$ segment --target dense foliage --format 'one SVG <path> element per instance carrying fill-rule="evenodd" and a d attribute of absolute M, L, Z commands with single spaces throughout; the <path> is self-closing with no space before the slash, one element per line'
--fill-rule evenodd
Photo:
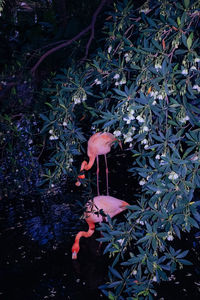
<path fill-rule="evenodd" d="M 133 153 L 129 171 L 140 176 L 139 182 L 142 192 L 137 204 L 131 205 L 125 221 L 119 224 L 112 220 L 108 224 L 102 224 L 100 229 L 105 235 L 100 240 L 108 243 L 105 251 L 115 258 L 109 270 L 109 282 L 102 287 L 109 299 L 151 299 L 155 294 L 154 283 L 167 280 L 168 275 L 189 262 L 184 258 L 188 251 L 171 247 L 173 238 L 181 238 L 182 232 L 190 232 L 192 227 L 198 227 L 200 216 L 197 210 L 199 203 L 193 201 L 194 190 L 200 186 L 200 142 L 199 118 L 200 112 L 199 101 L 200 81 L 199 72 L 200 65 L 198 28 L 200 15 L 198 1 L 185 0 L 181 2 L 172 1 L 152 1 L 150 6 L 146 3 L 142 8 L 135 10 L 131 3 L 126 1 L 116 4 L 114 11 L 110 13 L 104 28 L 105 34 L 105 46 L 93 55 L 91 60 L 78 68 L 76 66 L 66 70 L 55 78 L 55 87 L 49 91 L 51 98 L 49 104 L 51 108 L 49 116 L 40 115 L 46 121 L 42 132 L 48 135 L 50 144 L 55 147 L 55 153 L 51 159 L 47 176 L 51 182 L 58 180 L 64 175 L 72 172 L 74 155 L 80 151 L 80 146 L 84 139 L 82 132 L 81 119 L 87 124 L 87 129 L 94 125 L 97 130 L 113 132 Z"/>
<path fill-rule="evenodd" d="M 117 1 L 109 13 L 104 26 L 104 38 L 101 42 L 102 46 L 92 53 L 90 60 L 77 64 L 74 60 L 69 68 L 63 68 L 61 73 L 55 77 L 54 82 L 48 82 L 44 92 L 48 94 L 47 110 L 39 115 L 44 123 L 41 133 L 46 139 L 45 148 L 50 154 L 44 165 L 43 179 L 40 184 L 49 183 L 51 187 L 69 177 L 76 178 L 80 166 L 76 162 L 83 151 L 82 143 L 91 135 L 91 130 L 112 132 L 132 154 L 129 171 L 138 176 L 142 194 L 137 198 L 137 202 L 130 206 L 124 222 L 119 223 L 115 220 L 109 220 L 108 224 L 101 224 L 100 229 L 105 236 L 99 240 L 107 243 L 105 250 L 113 259 L 109 271 L 109 282 L 101 287 L 109 299 L 152 299 L 156 294 L 154 283 L 169 279 L 168 275 L 190 263 L 185 257 L 189 250 L 175 248 L 172 241 L 181 238 L 182 232 L 190 232 L 193 227 L 198 228 L 200 220 L 198 209 L 199 201 L 193 201 L 194 191 L 200 187 L 200 125 L 199 121 L 200 111 L 199 99 L 200 83 L 199 23 L 200 13 L 199 1 L 190 0 L 176 1 L 148 1 L 141 7 L 136 9 L 131 1 Z M 87 187 L 87 180 L 83 180 L 83 185 Z"/>

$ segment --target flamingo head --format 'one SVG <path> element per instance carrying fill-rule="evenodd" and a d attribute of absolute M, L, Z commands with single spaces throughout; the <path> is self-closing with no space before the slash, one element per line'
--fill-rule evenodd
<path fill-rule="evenodd" d="M 75 259 L 73 260 L 77 259 L 77 255 L 80 249 L 80 246 L 77 244 L 75 242 L 72 248 L 72 259 Z"/>

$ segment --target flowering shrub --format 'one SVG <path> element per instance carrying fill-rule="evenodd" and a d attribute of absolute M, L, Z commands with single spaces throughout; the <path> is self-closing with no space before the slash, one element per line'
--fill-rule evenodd
<path fill-rule="evenodd" d="M 134 156 L 129 171 L 138 175 L 142 193 L 136 204 L 130 206 L 125 222 L 118 223 L 114 220 L 109 220 L 109 225 L 103 223 L 100 229 L 105 235 L 99 240 L 109 243 L 104 251 L 115 257 L 109 270 L 109 283 L 101 287 L 109 299 L 151 299 L 156 294 L 153 283 L 168 279 L 168 274 L 185 264 L 191 264 L 184 258 L 188 251 L 173 248 L 170 244 L 174 238 L 181 238 L 182 232 L 190 232 L 192 227 L 199 227 L 200 216 L 197 210 L 198 202 L 193 202 L 193 193 L 200 185 L 200 125 L 199 120 L 200 60 L 198 30 L 200 14 L 198 1 L 189 0 L 177 1 L 150 1 L 138 10 L 125 0 L 118 3 L 110 14 L 104 29 L 106 33 L 104 49 L 99 49 L 97 54 L 93 55 L 92 61 L 68 71 L 64 70 L 64 75 L 57 76 L 55 88 L 52 92 L 51 110 L 49 118 L 43 116 L 45 123 L 44 131 L 49 132 L 49 137 L 56 150 L 50 164 L 53 169 L 50 180 L 56 179 L 64 172 L 70 174 L 74 155 L 78 154 L 84 138 L 79 120 L 83 118 L 88 127 L 95 126 L 97 130 L 103 130 L 111 132 L 127 146 Z"/>

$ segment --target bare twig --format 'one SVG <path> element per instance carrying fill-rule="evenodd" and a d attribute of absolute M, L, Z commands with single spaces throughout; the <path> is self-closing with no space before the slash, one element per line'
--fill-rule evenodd
<path fill-rule="evenodd" d="M 96 19 L 103 6 L 104 6 L 107 1 L 108 0 L 102 0 L 99 6 L 96 10 L 92 18 L 91 27 L 91 34 L 87 44 L 86 47 L 85 55 L 83 59 L 84 61 L 87 58 L 89 50 L 89 48 L 93 39 L 94 39 L 94 31 L 95 27 Z"/>
<path fill-rule="evenodd" d="M 92 31 L 91 34 L 91 35 L 86 47 L 86 55 L 84 56 L 87 56 L 89 48 L 90 45 L 92 40 L 94 37 L 94 28 L 97 16 L 101 10 L 102 8 L 108 0 L 101 0 L 101 2 L 100 4 L 93 15 L 91 24 L 88 26 L 74 37 L 71 39 L 49 50 L 41 56 L 37 63 L 35 64 L 31 70 L 32 75 L 34 75 L 36 70 L 38 67 L 43 61 L 43 60 L 51 54 L 63 48 L 68 46 L 85 34 L 90 30 Z"/>

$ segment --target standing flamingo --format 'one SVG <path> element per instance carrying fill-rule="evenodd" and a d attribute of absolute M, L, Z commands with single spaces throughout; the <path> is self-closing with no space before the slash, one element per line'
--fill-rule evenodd
<path fill-rule="evenodd" d="M 106 177 L 107 191 L 107 195 L 109 195 L 108 188 L 108 168 L 106 154 L 110 152 L 111 148 L 111 147 L 116 140 L 119 144 L 122 149 L 122 147 L 121 142 L 117 140 L 117 138 L 112 134 L 107 132 L 101 133 L 103 132 L 98 132 L 91 136 L 88 142 L 88 145 L 87 154 L 89 158 L 89 162 L 84 161 L 82 162 L 80 172 L 84 170 L 89 170 L 93 165 L 96 157 L 97 165 L 97 193 L 99 197 L 99 160 L 98 156 L 100 155 L 104 155 L 105 159 L 106 169 Z M 84 174 L 80 175 L 79 174 L 76 184 L 78 187 L 81 184 L 79 179 L 85 178 Z"/>
<path fill-rule="evenodd" d="M 95 223 L 104 221 L 104 219 L 107 220 L 107 218 L 105 218 L 100 214 L 100 210 L 103 210 L 104 213 L 112 218 L 113 217 L 126 209 L 129 204 L 126 202 L 122 200 L 109 196 L 96 196 L 98 197 L 94 197 L 93 201 L 89 200 L 86 204 L 86 210 L 84 214 L 84 218 L 88 224 L 89 228 L 88 231 L 80 231 L 76 236 L 75 241 L 72 247 L 72 259 L 77 259 L 77 255 L 80 249 L 80 247 L 79 242 L 81 237 L 83 237 L 87 238 L 93 235 L 93 234 L 95 230 Z"/>

